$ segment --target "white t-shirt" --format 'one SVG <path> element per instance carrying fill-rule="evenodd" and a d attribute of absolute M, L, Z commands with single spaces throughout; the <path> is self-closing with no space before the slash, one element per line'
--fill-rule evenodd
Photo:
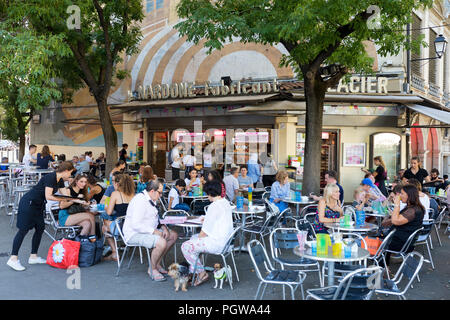
<path fill-rule="evenodd" d="M 174 186 L 174 188 L 171 189 L 168 196 L 169 202 L 170 204 L 170 198 L 173 198 L 171 208 L 168 209 L 173 209 L 178 203 L 179 205 L 179 196 L 177 191 Z"/>
<path fill-rule="evenodd" d="M 23 158 L 23 162 L 26 167 L 28 167 L 32 165 L 34 164 L 31 162 L 32 157 L 30 153 L 28 152 Z"/>
<path fill-rule="evenodd" d="M 423 220 L 429 219 L 429 215 L 428 211 L 430 208 L 430 200 L 428 196 L 426 195 L 422 196 L 424 197 L 419 197 L 419 199 L 422 205 L 425 209 L 424 216 Z"/>
<path fill-rule="evenodd" d="M 181 165 L 180 161 L 180 157 L 178 148 L 173 148 L 171 152 L 172 152 L 172 159 L 173 161 L 171 165 L 173 168 L 177 168 L 179 169 Z M 178 159 L 178 160 L 175 159 L 179 158 Z"/>
<path fill-rule="evenodd" d="M 224 186 L 225 184 L 226 194 L 227 196 L 230 201 L 234 201 L 235 195 L 235 190 L 239 189 L 239 183 L 237 178 L 236 178 L 232 175 L 227 175 L 223 180 Z"/>
<path fill-rule="evenodd" d="M 193 167 L 195 164 L 195 157 L 191 155 L 187 154 L 189 155 L 184 156 L 183 158 L 183 162 L 185 166 L 188 166 Z"/>
<path fill-rule="evenodd" d="M 221 200 L 214 201 L 209 207 L 205 216 L 204 223 L 203 221 L 202 231 L 206 233 L 210 239 L 214 244 L 216 248 L 218 254 L 222 250 L 233 231 L 233 226 L 232 209 L 230 205 L 228 200 L 224 199 L 219 199 Z"/>
<path fill-rule="evenodd" d="M 86 161 L 90 163 L 92 162 L 92 158 L 90 156 L 86 155 L 85 158 Z"/>
<path fill-rule="evenodd" d="M 201 183 L 199 178 L 197 177 L 195 181 L 192 186 L 193 187 L 199 187 Z M 191 181 L 190 179 L 186 178 L 185 179 L 186 187 L 188 187 Z"/>

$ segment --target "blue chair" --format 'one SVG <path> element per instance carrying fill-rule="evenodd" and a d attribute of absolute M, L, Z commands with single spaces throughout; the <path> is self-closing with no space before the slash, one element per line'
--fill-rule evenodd
<path fill-rule="evenodd" d="M 319 262 L 317 261 L 301 257 L 294 257 L 292 258 L 286 257 L 286 254 L 283 255 L 283 251 L 289 250 L 290 253 L 292 253 L 292 249 L 298 246 L 298 241 L 297 236 L 298 230 L 295 228 L 277 228 L 272 231 L 269 238 L 271 250 L 272 258 L 276 263 L 280 264 L 282 271 L 287 267 L 292 267 L 301 268 L 300 270 L 303 272 L 318 272 L 319 281 L 321 286 L 324 286 L 321 272 Z"/>
<path fill-rule="evenodd" d="M 307 290 L 308 295 L 306 299 L 325 300 L 370 300 L 376 288 L 376 284 L 381 282 L 381 275 L 382 271 L 381 267 L 375 266 L 367 268 L 362 268 L 354 271 L 346 275 L 338 285 L 315 289 L 311 289 Z"/>
<path fill-rule="evenodd" d="M 268 284 L 282 285 L 290 287 L 292 300 L 295 298 L 294 293 L 298 286 L 301 286 L 302 299 L 304 299 L 303 282 L 306 277 L 306 273 L 299 271 L 275 269 L 272 264 L 263 245 L 257 240 L 252 240 L 247 245 L 248 251 L 255 269 L 256 274 L 260 282 L 254 299 L 257 300 L 260 292 L 261 286 L 265 284 L 260 297 L 261 300 L 263 297 Z M 283 301 L 285 298 L 285 293 L 283 289 Z"/>

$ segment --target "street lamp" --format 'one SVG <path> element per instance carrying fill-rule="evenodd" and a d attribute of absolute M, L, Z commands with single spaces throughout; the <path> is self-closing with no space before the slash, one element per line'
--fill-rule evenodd
<path fill-rule="evenodd" d="M 434 43 L 435 51 L 437 56 L 435 57 L 423 58 L 417 59 L 413 59 L 409 61 L 418 61 L 427 60 L 440 59 L 444 54 L 447 46 L 447 42 L 445 38 L 441 33 L 435 40 Z"/>

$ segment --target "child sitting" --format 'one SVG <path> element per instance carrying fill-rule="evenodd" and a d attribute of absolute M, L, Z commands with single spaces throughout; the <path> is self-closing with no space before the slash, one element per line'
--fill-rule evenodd
<path fill-rule="evenodd" d="M 180 196 L 184 191 L 186 187 L 186 183 L 182 180 L 178 179 L 175 184 L 173 188 L 170 190 L 169 195 L 169 210 L 182 210 L 188 212 L 189 212 L 190 208 L 186 203 L 180 203 Z"/>

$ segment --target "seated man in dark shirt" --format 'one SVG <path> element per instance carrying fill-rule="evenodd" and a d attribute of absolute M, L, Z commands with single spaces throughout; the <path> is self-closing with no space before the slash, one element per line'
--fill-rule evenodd
<path fill-rule="evenodd" d="M 0 166 L 0 172 L 2 175 L 9 174 L 9 167 L 8 165 L 4 165 L 4 164 L 8 164 L 9 162 L 9 161 L 8 157 L 2 157 L 2 160 Z"/>

